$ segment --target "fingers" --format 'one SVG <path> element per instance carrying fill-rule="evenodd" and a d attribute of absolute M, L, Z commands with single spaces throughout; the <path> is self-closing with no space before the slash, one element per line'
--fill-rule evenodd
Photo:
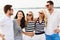
<path fill-rule="evenodd" d="M 4 39 L 5 35 L 1 34 L 0 33 L 0 38 L 1 36 L 2 40 L 5 40 L 5 37 Z"/>
<path fill-rule="evenodd" d="M 59 33 L 60 31 L 59 29 L 54 30 L 55 33 Z"/>

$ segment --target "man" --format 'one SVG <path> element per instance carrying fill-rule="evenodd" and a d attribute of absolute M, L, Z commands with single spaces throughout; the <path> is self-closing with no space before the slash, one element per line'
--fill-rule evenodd
<path fill-rule="evenodd" d="M 11 19 L 11 15 L 13 15 L 13 12 L 12 5 L 5 5 L 4 7 L 4 11 L 5 15 L 0 19 L 0 33 L 2 36 L 1 37 L 6 39 L 4 40 L 14 40 L 14 36 L 13 27 L 13 20 Z"/>
<path fill-rule="evenodd" d="M 47 21 L 46 34 L 46 40 L 60 40 L 58 33 L 60 32 L 59 27 L 60 16 L 58 11 L 54 10 L 54 5 L 53 1 L 47 1 L 46 7 L 47 9 L 46 14 L 47 12 L 46 16 L 47 14 Z"/>

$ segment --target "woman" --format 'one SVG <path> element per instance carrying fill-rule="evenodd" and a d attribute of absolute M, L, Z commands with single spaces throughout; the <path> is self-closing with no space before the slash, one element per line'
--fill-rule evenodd
<path fill-rule="evenodd" d="M 34 40 L 41 40 L 39 39 L 45 40 L 45 36 L 44 33 L 45 35 L 44 27 L 45 27 L 47 22 L 46 21 L 46 17 L 43 11 L 41 10 L 39 13 L 39 17 L 37 19 L 35 25 L 36 23 L 35 34 Z"/>
<path fill-rule="evenodd" d="M 23 11 L 21 10 L 19 10 L 16 15 L 15 17 L 14 24 L 14 39 L 17 40 L 22 40 L 22 28 L 26 27 L 25 26 L 25 16 Z"/>
<path fill-rule="evenodd" d="M 33 16 L 33 14 L 30 10 L 27 14 L 26 19 L 26 25 L 24 33 L 25 37 L 24 35 L 24 40 L 31 40 L 34 35 L 34 32 L 35 24 Z"/>

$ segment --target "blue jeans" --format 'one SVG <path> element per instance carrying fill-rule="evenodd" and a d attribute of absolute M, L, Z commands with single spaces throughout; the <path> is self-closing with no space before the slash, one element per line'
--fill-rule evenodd
<path fill-rule="evenodd" d="M 47 35 L 46 33 L 46 40 L 60 40 L 59 34 Z"/>

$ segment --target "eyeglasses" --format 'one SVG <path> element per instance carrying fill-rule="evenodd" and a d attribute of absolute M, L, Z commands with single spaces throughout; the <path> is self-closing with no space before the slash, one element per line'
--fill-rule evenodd
<path fill-rule="evenodd" d="M 32 14 L 27 14 L 27 16 L 32 16 Z"/>

